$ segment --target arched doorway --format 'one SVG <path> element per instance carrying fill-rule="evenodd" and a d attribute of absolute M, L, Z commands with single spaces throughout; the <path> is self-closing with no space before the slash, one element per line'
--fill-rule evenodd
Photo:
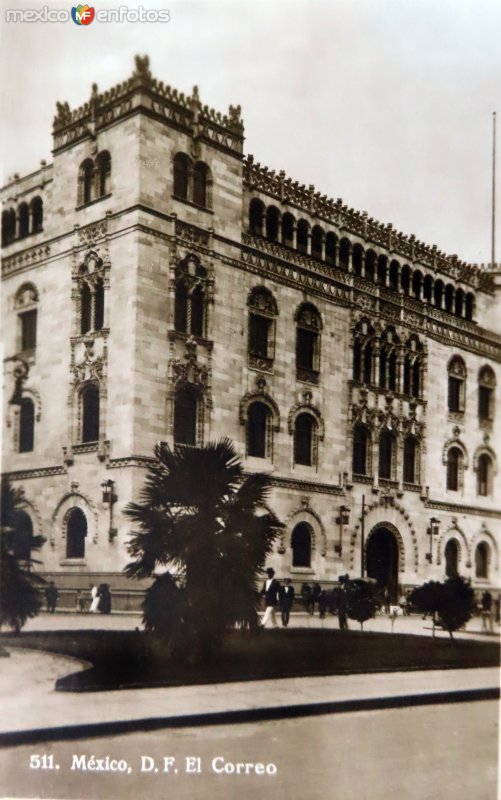
<path fill-rule="evenodd" d="M 398 585 L 398 576 L 399 558 L 398 545 L 394 535 L 388 528 L 380 527 L 370 534 L 366 548 L 366 566 L 367 576 L 376 580 L 380 586 L 388 589 L 391 604 L 398 603 L 399 596 Z"/>

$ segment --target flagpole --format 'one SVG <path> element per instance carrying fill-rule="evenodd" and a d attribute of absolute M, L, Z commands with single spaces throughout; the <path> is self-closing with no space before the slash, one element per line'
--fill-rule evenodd
<path fill-rule="evenodd" d="M 491 252 L 491 263 L 493 269 L 496 263 L 495 258 L 495 221 L 496 183 L 496 110 L 493 113 L 493 139 L 492 162 L 492 229 Z"/>

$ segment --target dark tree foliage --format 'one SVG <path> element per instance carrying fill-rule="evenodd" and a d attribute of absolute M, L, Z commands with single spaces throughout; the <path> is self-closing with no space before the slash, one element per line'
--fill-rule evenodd
<path fill-rule="evenodd" d="M 147 590 L 142 606 L 143 610 L 143 623 L 147 631 L 153 631 L 170 638 L 175 628 L 177 620 L 183 620 L 184 610 L 184 591 L 178 586 L 175 578 L 168 572 L 158 576 Z"/>
<path fill-rule="evenodd" d="M 345 581 L 343 590 L 346 596 L 346 605 L 349 618 L 353 619 L 359 622 L 363 631 L 363 623 L 369 619 L 374 617 L 379 605 L 378 596 L 378 588 L 376 584 L 359 579 Z"/>
<path fill-rule="evenodd" d="M 448 579 L 443 583 L 432 581 L 426 583 L 412 591 L 410 597 L 410 602 L 422 613 L 432 615 L 434 624 L 436 622 L 450 634 L 453 639 L 453 632 L 463 627 L 471 617 L 474 603 L 474 593 L 468 581 L 460 576 L 456 576 Z"/>
<path fill-rule="evenodd" d="M 155 447 L 156 460 L 150 468 L 138 503 L 130 503 L 124 511 L 135 526 L 128 549 L 133 560 L 124 570 L 129 577 L 147 577 L 159 570 L 172 569 L 184 592 L 183 601 L 174 614 L 171 639 L 174 650 L 192 657 L 209 657 L 220 649 L 225 630 L 237 624 L 247 628 L 255 628 L 257 623 L 256 578 L 263 568 L 281 523 L 267 507 L 270 480 L 267 474 L 254 474 L 244 477 L 242 465 L 232 442 L 227 438 L 201 448 L 185 447 L 173 450 L 164 442 Z M 148 619 L 148 627 L 155 629 L 154 620 Z"/>
<path fill-rule="evenodd" d="M 32 566 L 40 562 L 30 557 L 22 560 L 16 555 L 15 540 L 20 527 L 20 513 L 25 503 L 23 488 L 14 488 L 6 478 L 2 477 L 1 484 L 0 568 L 0 628 L 5 624 L 9 625 L 15 632 L 19 632 L 28 619 L 38 614 L 42 604 L 38 590 L 46 581 L 31 570 Z M 45 541 L 43 536 L 31 536 L 30 551 L 39 550 Z"/>

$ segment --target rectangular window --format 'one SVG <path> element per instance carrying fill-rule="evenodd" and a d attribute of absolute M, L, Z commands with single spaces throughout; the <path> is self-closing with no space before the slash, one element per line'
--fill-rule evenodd
<path fill-rule="evenodd" d="M 459 412 L 462 410 L 461 405 L 462 380 L 451 376 L 449 376 L 448 385 L 448 408 L 450 412 Z"/>
<path fill-rule="evenodd" d="M 479 419 L 484 421 L 492 419 L 491 412 L 491 401 L 492 391 L 489 387 L 485 386 L 479 386 L 478 395 L 478 413 Z"/>
<path fill-rule="evenodd" d="M 22 351 L 34 350 L 36 347 L 37 323 L 37 310 L 31 310 L 20 315 L 21 323 L 21 345 Z"/>
<path fill-rule="evenodd" d="M 249 346 L 250 354 L 258 357 L 265 358 L 269 358 L 269 332 L 271 320 L 265 317 L 259 315 L 251 314 L 249 323 L 250 327 L 249 332 Z"/>

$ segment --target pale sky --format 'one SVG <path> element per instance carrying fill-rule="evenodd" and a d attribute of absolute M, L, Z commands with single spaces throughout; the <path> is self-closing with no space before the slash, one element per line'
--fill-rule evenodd
<path fill-rule="evenodd" d="M 473 263 L 490 261 L 492 156 L 492 111 L 498 110 L 498 184 L 497 261 L 501 261 L 501 7 L 499 0 L 197 0 L 141 0 L 145 9 L 171 9 L 170 23 L 93 23 L 87 27 L 66 23 L 4 23 L 6 8 L 56 8 L 69 10 L 72 3 L 2 0 L 2 103 L 4 127 L 3 176 L 34 171 L 43 157 L 51 162 L 51 130 L 56 101 L 68 101 L 72 108 L 88 100 L 93 81 L 104 91 L 132 74 L 135 53 L 148 54 L 154 76 L 186 93 L 198 83 L 202 102 L 226 113 L 229 104 L 241 104 L 245 128 L 245 153 L 252 153 L 259 162 L 320 190 L 385 223 Z M 116 8 L 127 3 L 108 1 L 94 8 Z"/>

